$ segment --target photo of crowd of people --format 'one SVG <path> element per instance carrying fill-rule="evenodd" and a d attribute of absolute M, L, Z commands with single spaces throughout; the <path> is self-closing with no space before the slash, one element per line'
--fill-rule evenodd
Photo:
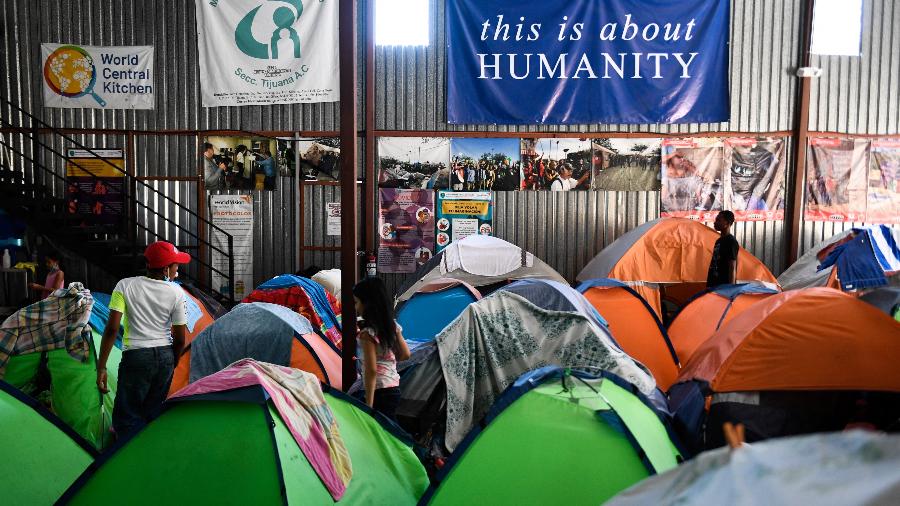
<path fill-rule="evenodd" d="M 592 140 L 593 158 L 592 166 L 593 172 L 591 188 L 595 190 L 610 191 L 659 191 L 661 187 L 660 162 L 662 140 L 658 138 L 598 138 Z"/>
<path fill-rule="evenodd" d="M 213 136 L 206 139 L 201 148 L 204 181 L 207 191 L 236 190 L 275 190 L 277 186 L 278 164 L 275 155 L 278 151 L 279 143 L 276 139 L 261 137 L 235 137 Z"/>
<path fill-rule="evenodd" d="M 695 139 L 665 139 L 662 144 L 662 155 L 661 215 L 706 219 L 717 211 L 722 210 L 724 205 L 724 152 L 722 140 L 714 138 L 699 138 Z"/>
<path fill-rule="evenodd" d="M 588 190 L 591 186 L 592 144 L 586 139 L 560 138 L 562 139 L 522 139 L 520 149 L 523 177 L 522 189 L 527 190 L 548 190 L 555 191 Z"/>
<path fill-rule="evenodd" d="M 340 139 L 336 137 L 320 137 L 316 138 L 302 138 L 295 143 L 300 155 L 300 167 L 303 180 L 310 181 L 337 181 L 340 177 Z"/>
<path fill-rule="evenodd" d="M 456 191 L 515 191 L 521 187 L 522 177 L 519 160 L 519 139 L 497 138 L 455 138 L 451 140 L 450 181 L 450 189 Z"/>
<path fill-rule="evenodd" d="M 733 211 L 737 217 L 749 220 L 776 219 L 783 219 L 785 192 L 786 166 L 785 154 L 786 142 L 782 138 L 731 138 L 724 141 L 726 185 L 725 207 Z"/>
<path fill-rule="evenodd" d="M 451 140 L 446 138 L 410 137 L 383 137 L 378 139 L 378 156 L 379 186 L 386 188 L 419 189 L 448 189 L 450 175 L 449 165 Z"/>

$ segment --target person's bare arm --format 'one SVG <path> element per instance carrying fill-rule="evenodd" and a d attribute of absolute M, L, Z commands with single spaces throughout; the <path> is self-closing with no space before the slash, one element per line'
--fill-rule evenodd
<path fill-rule="evenodd" d="M 57 290 L 63 288 L 65 279 L 64 276 L 64 272 L 60 270 L 56 278 L 53 286 L 48 288 L 51 291 Z"/>
<path fill-rule="evenodd" d="M 174 325 L 172 328 L 173 345 L 174 357 L 174 364 L 177 368 L 178 363 L 183 352 L 186 340 L 186 325 Z"/>
<path fill-rule="evenodd" d="M 364 365 L 363 376 L 366 404 L 370 407 L 374 407 L 374 397 L 377 373 L 377 363 L 376 344 L 368 337 L 368 333 L 362 332 L 359 340 L 362 344 L 363 349 Z"/>
<path fill-rule="evenodd" d="M 115 342 L 119 330 L 122 313 L 115 310 L 110 310 L 108 320 L 105 328 L 100 347 L 100 354 L 97 365 L 97 386 L 100 392 L 104 394 L 109 392 L 107 381 L 107 371 L 106 366 L 110 352 Z"/>
<path fill-rule="evenodd" d="M 395 342 L 394 347 L 395 358 L 399 361 L 403 361 L 409 359 L 411 355 L 411 353 L 401 331 L 398 328 Z"/>

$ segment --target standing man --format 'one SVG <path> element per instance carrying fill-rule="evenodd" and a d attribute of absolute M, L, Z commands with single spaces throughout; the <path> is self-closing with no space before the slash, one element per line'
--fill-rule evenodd
<path fill-rule="evenodd" d="M 718 213 L 714 223 L 714 229 L 720 233 L 720 237 L 715 243 L 708 273 L 707 288 L 712 288 L 725 284 L 734 284 L 736 280 L 737 259 L 739 250 L 739 245 L 735 237 L 731 234 L 730 229 L 735 220 L 734 214 L 730 211 L 725 210 Z"/>
<path fill-rule="evenodd" d="M 573 171 L 571 164 L 567 163 L 561 165 L 559 175 L 551 182 L 551 191 L 568 191 L 576 189 L 581 184 L 591 175 L 588 173 L 583 174 L 579 180 L 572 179 Z"/>
<path fill-rule="evenodd" d="M 178 265 L 188 263 L 191 256 L 178 250 L 170 242 L 158 241 L 148 246 L 145 253 L 148 275 L 128 278 L 119 281 L 114 290 L 109 305 L 110 315 L 102 340 L 97 372 L 97 387 L 103 393 L 108 392 L 106 364 L 112 347 L 116 340 L 120 324 L 124 328 L 123 351 L 118 373 L 118 386 L 111 423 L 118 438 L 125 436 L 147 423 L 166 398 L 176 365 L 184 347 L 187 321 L 185 296 L 182 289 L 171 281 L 177 277 Z"/>
<path fill-rule="evenodd" d="M 206 189 L 209 191 L 225 190 L 225 177 L 226 165 L 220 162 L 218 165 L 213 161 L 214 151 L 213 145 L 206 141 L 203 145 L 204 169 L 204 178 Z"/>

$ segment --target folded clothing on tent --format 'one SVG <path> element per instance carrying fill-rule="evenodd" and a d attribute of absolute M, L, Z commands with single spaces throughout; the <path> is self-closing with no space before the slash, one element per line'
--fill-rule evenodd
<path fill-rule="evenodd" d="M 91 330 L 89 323 L 93 301 L 91 293 L 78 282 L 73 282 L 69 287 L 53 291 L 47 298 L 20 310 L 7 318 L 0 327 L 0 378 L 3 377 L 9 356 L 64 348 L 75 359 L 83 362 L 89 357 Z"/>
<path fill-rule="evenodd" d="M 242 359 L 223 370 L 189 385 L 172 396 L 169 400 L 257 385 L 262 386 L 270 397 L 282 420 L 289 429 L 299 447 L 335 501 L 340 500 L 350 482 L 353 472 L 349 453 L 340 434 L 335 416 L 326 402 L 319 381 L 313 374 L 299 370 L 249 359 Z"/>
<path fill-rule="evenodd" d="M 881 224 L 880 226 L 853 229 L 853 235 L 835 245 L 820 264 L 818 270 L 823 270 L 833 265 L 837 267 L 839 280 L 843 290 L 852 290 L 882 286 L 887 284 L 886 273 L 900 270 L 900 251 L 889 228 Z"/>

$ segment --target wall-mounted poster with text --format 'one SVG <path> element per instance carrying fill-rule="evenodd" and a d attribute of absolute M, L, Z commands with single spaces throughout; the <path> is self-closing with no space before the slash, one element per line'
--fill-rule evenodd
<path fill-rule="evenodd" d="M 466 192 L 438 191 L 436 210 L 436 252 L 440 252 L 452 242 L 475 234 L 486 235 L 494 235 L 493 224 L 493 192 Z"/>
<path fill-rule="evenodd" d="M 124 215 L 124 190 L 125 162 L 123 149 L 94 149 L 90 150 L 68 149 L 66 159 L 67 208 L 69 213 L 80 215 L 84 218 L 82 224 L 118 224 Z"/>
<path fill-rule="evenodd" d="M 546 190 L 559 191 L 586 190 L 591 188 L 592 162 L 591 142 L 586 139 L 562 138 L 530 139 L 521 139 L 520 150 L 523 169 L 524 190 Z"/>
<path fill-rule="evenodd" d="M 597 138 L 592 140 L 593 159 L 592 163 L 593 173 L 592 189 L 607 191 L 659 191 L 661 186 L 660 161 L 662 139 L 656 138 Z"/>
<path fill-rule="evenodd" d="M 711 221 L 715 219 L 715 215 L 724 208 L 724 157 L 722 140 L 715 138 L 694 138 L 690 139 L 664 139 L 662 143 L 661 166 L 662 174 L 661 203 L 661 216 L 680 217 L 704 221 Z"/>
<path fill-rule="evenodd" d="M 872 223 L 896 224 L 900 223 L 900 139 L 872 140 L 871 147 L 868 177 L 868 200 L 866 216 L 866 221 Z"/>
<path fill-rule="evenodd" d="M 450 177 L 450 148 L 451 142 L 449 138 L 424 137 L 380 137 L 378 141 L 378 156 L 379 186 L 383 188 L 427 189 L 448 189 Z"/>
<path fill-rule="evenodd" d="M 435 254 L 434 243 L 435 215 L 434 192 L 429 190 L 419 190 L 380 188 L 379 193 L 380 199 L 379 216 L 379 246 L 377 258 L 377 270 L 383 273 L 411 273 L 429 260 Z"/>
<path fill-rule="evenodd" d="M 861 221 L 865 218 L 867 194 L 867 153 L 868 141 L 863 139 L 813 138 L 809 140 L 807 166 L 805 219 L 811 221 Z"/>
<path fill-rule="evenodd" d="M 751 221 L 782 220 L 784 216 L 786 165 L 786 141 L 780 138 L 729 138 L 724 141 L 725 165 L 725 208 L 733 211 L 738 221 Z"/>
<path fill-rule="evenodd" d="M 230 286 L 228 282 L 229 258 L 221 252 L 229 253 L 226 233 L 232 237 L 233 248 L 230 253 L 233 259 L 235 287 L 234 294 L 236 300 L 241 300 L 254 289 L 253 268 L 253 199 L 252 195 L 242 195 L 210 195 L 210 205 L 211 221 L 218 229 L 212 229 L 210 233 L 212 240 L 211 256 L 213 288 L 224 295 L 229 294 Z"/>
<path fill-rule="evenodd" d="M 514 191 L 520 188 L 522 179 L 519 160 L 519 140 L 508 138 L 452 138 L 451 143 L 450 190 L 455 191 Z"/>
<path fill-rule="evenodd" d="M 117 109 L 153 109 L 155 104 L 153 72 L 154 46 L 118 46 L 112 47 L 82 46 L 41 43 L 43 100 L 45 107 Z"/>

